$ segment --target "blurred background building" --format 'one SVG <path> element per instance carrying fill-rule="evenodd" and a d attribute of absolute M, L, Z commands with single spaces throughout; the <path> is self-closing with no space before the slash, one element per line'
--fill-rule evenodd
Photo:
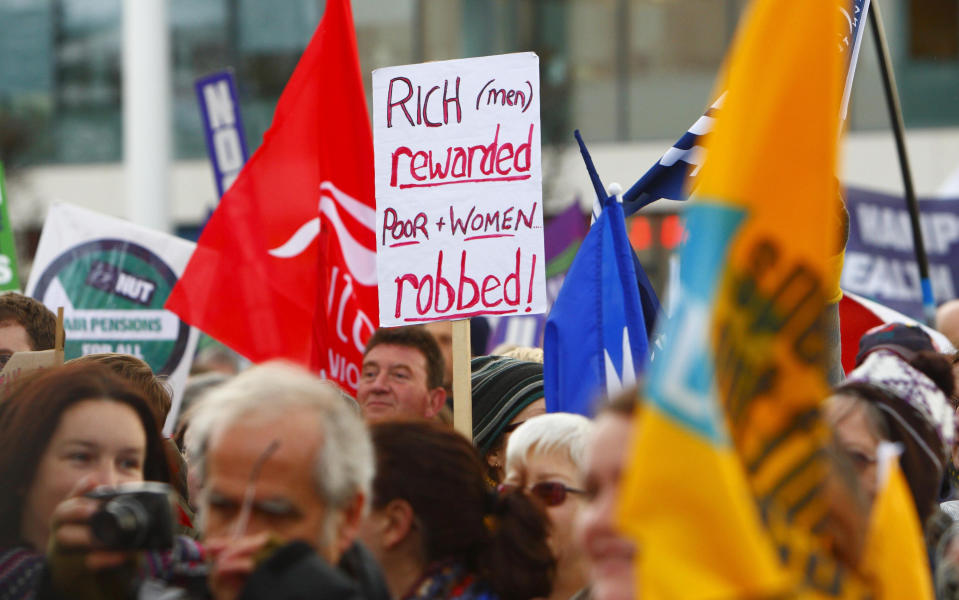
<path fill-rule="evenodd" d="M 581 129 L 604 181 L 630 185 L 678 139 L 711 101 L 713 82 L 746 0 L 352 0 L 364 82 L 369 91 L 371 70 L 382 66 L 528 50 L 540 55 L 545 211 L 549 216 L 577 201 L 587 207 L 593 196 L 571 130 Z M 48 205 L 63 200 L 124 218 L 122 87 L 123 0 L 0 0 L 0 155 L 7 166 L 10 209 L 20 242 L 21 269 L 26 270 Z M 172 152 L 167 201 L 171 224 L 179 234 L 192 237 L 217 200 L 192 83 L 199 77 L 229 67 L 236 73 L 247 142 L 253 152 L 269 124 L 277 98 L 322 15 L 324 0 L 168 0 Z M 959 164 L 959 4 L 954 0 L 881 0 L 902 101 L 917 193 L 932 196 Z M 853 93 L 841 176 L 844 183 L 900 194 L 900 178 L 870 31 L 866 31 Z M 675 203 L 660 201 L 630 225 L 632 237 L 655 282 L 661 280 L 665 257 L 680 239 Z"/>

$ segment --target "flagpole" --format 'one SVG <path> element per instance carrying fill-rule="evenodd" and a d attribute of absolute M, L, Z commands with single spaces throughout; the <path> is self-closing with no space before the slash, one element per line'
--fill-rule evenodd
<path fill-rule="evenodd" d="M 870 21 L 874 37 L 887 105 L 893 130 L 904 188 L 907 208 L 909 213 L 914 244 L 914 249 L 918 265 L 925 320 L 927 324 L 932 325 L 935 319 L 935 303 L 929 273 L 928 260 L 920 226 L 919 209 L 916 197 L 905 143 L 904 126 L 900 101 L 897 90 L 878 0 L 872 0 L 868 17 Z"/>
<path fill-rule="evenodd" d="M 602 204 L 606 197 L 606 191 L 578 129 L 574 131 L 574 136 L 577 142 L 593 187 L 596 194 L 596 199 L 593 205 L 591 215 L 591 225 L 597 219 L 602 211 Z"/>
<path fill-rule="evenodd" d="M 54 365 L 62 365 L 64 361 L 64 307 L 60 305 L 57 309 L 57 314 L 55 336 L 54 359 Z"/>

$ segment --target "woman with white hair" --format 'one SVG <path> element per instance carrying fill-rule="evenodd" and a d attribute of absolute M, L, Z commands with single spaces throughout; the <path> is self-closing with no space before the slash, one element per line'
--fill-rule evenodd
<path fill-rule="evenodd" d="M 530 418 L 517 428 L 509 438 L 506 454 L 506 476 L 500 490 L 520 488 L 544 507 L 551 524 L 549 543 L 556 560 L 556 578 L 549 600 L 567 600 L 582 590 L 588 581 L 586 557 L 582 547 L 575 542 L 574 525 L 585 502 L 584 494 L 585 450 L 592 427 L 591 421 L 583 416 L 565 413 L 551 413 Z"/>

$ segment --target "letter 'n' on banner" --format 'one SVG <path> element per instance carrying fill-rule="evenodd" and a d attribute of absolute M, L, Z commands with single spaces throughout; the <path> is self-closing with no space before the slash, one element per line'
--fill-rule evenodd
<path fill-rule="evenodd" d="M 382 68 L 373 72 L 373 116 L 376 194 L 376 238 L 380 325 L 399 326 L 442 320 L 454 320 L 454 419 L 460 433 L 470 436 L 468 318 L 483 315 L 517 315 L 545 313 L 546 305 L 542 202 L 538 58 L 533 52 Z"/>
<path fill-rule="evenodd" d="M 204 127 L 206 143 L 212 166 L 219 199 L 233 183 L 249 157 L 240 112 L 239 98 L 235 78 L 230 69 L 205 76 L 197 80 L 194 85 Z"/>

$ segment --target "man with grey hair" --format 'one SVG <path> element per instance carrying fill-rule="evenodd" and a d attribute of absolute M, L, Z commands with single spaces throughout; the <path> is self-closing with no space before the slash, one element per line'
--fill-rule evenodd
<path fill-rule="evenodd" d="M 389 597 L 381 576 L 367 553 L 354 542 L 369 496 L 374 467 L 371 439 L 358 412 L 344 401 L 338 387 L 289 364 L 269 363 L 252 368 L 210 392 L 197 404 L 186 439 L 190 464 L 198 479 L 200 527 L 206 548 L 213 559 L 208 584 L 216 600 L 251 597 L 251 587 L 264 591 L 268 597 L 280 597 L 278 576 L 285 568 L 302 592 L 303 572 L 286 569 L 292 565 L 302 570 L 304 553 L 308 553 L 314 571 L 325 568 L 317 556 L 340 569 L 326 569 L 324 577 L 345 580 L 363 597 Z"/>

